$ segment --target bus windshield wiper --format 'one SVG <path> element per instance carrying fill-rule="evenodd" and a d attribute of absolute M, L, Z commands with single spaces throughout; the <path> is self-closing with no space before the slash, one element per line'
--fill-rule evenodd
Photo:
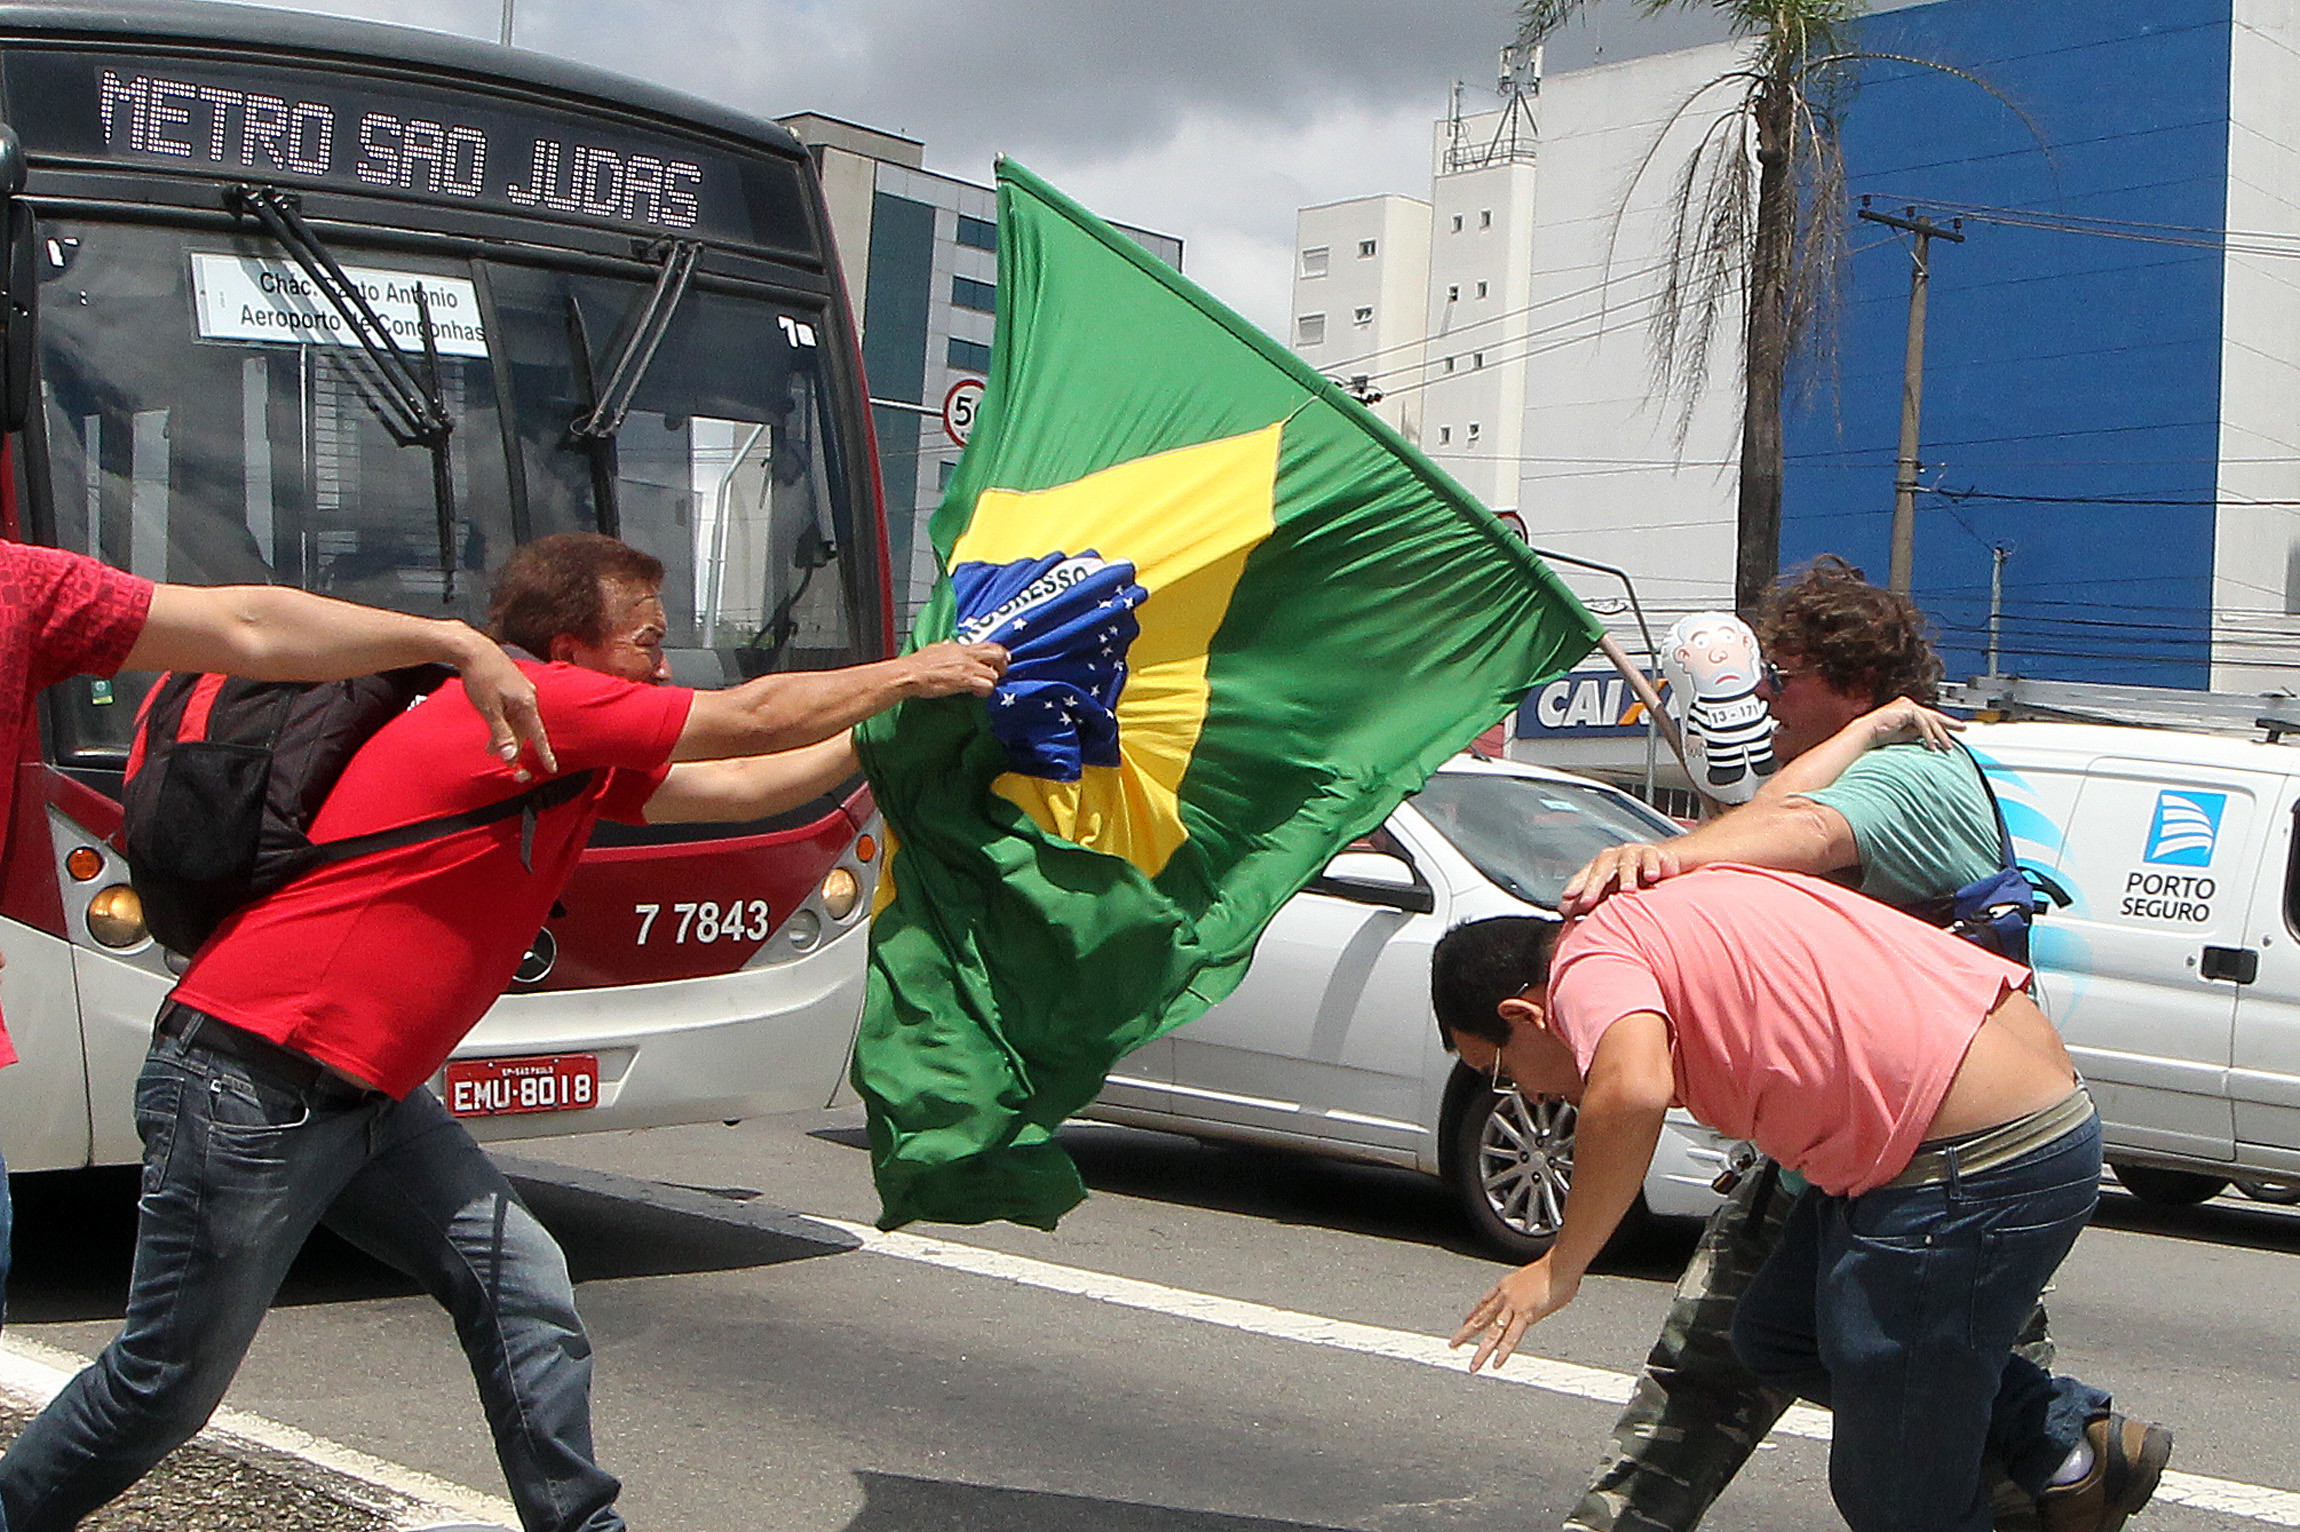
<path fill-rule="evenodd" d="M 569 426 L 573 444 L 591 458 L 596 515 L 601 533 L 620 536 L 613 448 L 640 386 L 688 288 L 702 249 L 698 241 L 668 241 L 663 246 L 663 266 L 640 314 L 607 370 L 605 386 L 596 384 L 587 332 L 573 294 L 569 295 L 570 343 L 579 380 L 584 386 L 590 409 Z"/>
<path fill-rule="evenodd" d="M 342 321 L 373 372 L 360 380 L 384 429 L 399 446 L 424 446 L 430 451 L 444 603 L 455 601 L 454 496 L 448 445 L 454 422 L 444 405 L 438 352 L 424 284 L 419 276 L 413 286 L 425 362 L 424 377 L 364 295 L 301 216 L 296 198 L 267 185 L 238 185 L 226 191 L 225 203 L 236 215 L 253 217 L 287 253 Z"/>

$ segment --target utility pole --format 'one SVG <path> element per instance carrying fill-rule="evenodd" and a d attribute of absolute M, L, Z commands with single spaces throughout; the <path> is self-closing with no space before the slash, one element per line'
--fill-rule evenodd
<path fill-rule="evenodd" d="M 515 0 L 502 0 L 499 35 L 499 45 L 509 47 L 512 41 Z"/>
<path fill-rule="evenodd" d="M 1907 208 L 1905 217 L 1876 212 L 1864 206 L 1857 213 L 1858 218 L 1911 233 L 1914 239 L 1895 502 L 1888 588 L 1904 596 L 1911 591 L 1914 550 L 1914 501 L 1920 469 L 1918 454 L 1929 277 L 1929 242 L 1936 237 L 1962 244 L 1961 218 L 1947 229 L 1917 215 L 1915 207 Z"/>
<path fill-rule="evenodd" d="M 1989 679 L 1994 680 L 2000 677 L 1999 656 L 2003 570 L 2011 551 L 2007 545 L 2000 543 L 1992 547 L 1992 565 L 1987 657 Z"/>

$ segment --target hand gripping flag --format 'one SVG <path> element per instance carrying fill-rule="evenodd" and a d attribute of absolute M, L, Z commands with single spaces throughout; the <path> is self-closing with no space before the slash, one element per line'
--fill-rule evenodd
<path fill-rule="evenodd" d="M 1376 825 L 1439 764 L 1595 643 L 1599 626 L 1520 540 L 1362 406 L 1145 251 L 1010 161 L 999 166 L 999 285 L 993 365 L 971 439 L 930 529 L 947 575 L 918 617 L 914 644 L 955 636 L 1006 644 L 1013 664 L 994 696 L 906 702 L 859 728 L 857 742 L 891 833 L 853 1078 L 867 1105 L 883 1223 L 1007 1219 L 1048 1229 L 1085 1191 L 1053 1131 L 1094 1097 L 1122 1055 L 1195 1017 L 1237 985 L 1267 920 L 1343 846 Z"/>

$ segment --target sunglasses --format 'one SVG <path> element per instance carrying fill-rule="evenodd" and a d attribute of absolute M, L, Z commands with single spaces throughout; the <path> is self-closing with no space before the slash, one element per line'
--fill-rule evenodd
<path fill-rule="evenodd" d="M 1760 677 L 1767 689 L 1776 696 L 1782 694 L 1790 683 L 1816 673 L 1811 668 L 1785 672 L 1775 663 L 1768 660 L 1761 666 Z"/>

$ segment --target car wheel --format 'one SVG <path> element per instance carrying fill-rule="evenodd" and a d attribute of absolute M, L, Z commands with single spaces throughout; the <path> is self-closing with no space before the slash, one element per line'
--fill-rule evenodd
<path fill-rule="evenodd" d="M 2288 1204 L 2300 1203 L 2300 1185 L 2287 1185 L 2240 1178 L 2235 1181 L 2235 1187 L 2249 1199 L 2276 1204 Z"/>
<path fill-rule="evenodd" d="M 1537 1259 L 1554 1243 L 1564 1215 L 1573 1169 L 1575 1108 L 1560 1099 L 1524 1096 L 1513 1090 L 1496 1092 L 1480 1078 L 1462 1092 L 1453 1119 L 1448 1171 L 1450 1185 L 1481 1245 L 1520 1263 Z"/>
<path fill-rule="evenodd" d="M 2180 1207 L 2197 1205 L 2223 1192 L 2230 1184 L 2227 1178 L 2137 1165 L 2113 1164 L 2112 1168 L 2118 1181 L 2141 1201 L 2157 1206 Z"/>

